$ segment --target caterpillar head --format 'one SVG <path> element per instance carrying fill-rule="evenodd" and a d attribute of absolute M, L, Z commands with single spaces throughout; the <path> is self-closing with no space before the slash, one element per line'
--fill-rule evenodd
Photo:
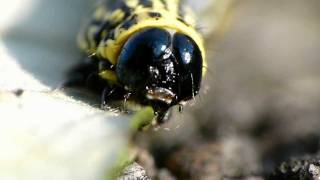
<path fill-rule="evenodd" d="M 198 46 L 193 39 L 186 35 L 175 31 L 159 28 L 148 28 L 136 33 L 131 36 L 124 45 L 118 58 L 118 62 L 116 66 L 116 72 L 119 83 L 123 85 L 128 91 L 132 93 L 136 101 L 145 105 L 151 105 L 156 112 L 162 112 L 167 110 L 171 107 L 180 103 L 191 99 L 198 94 L 201 85 L 203 61 L 201 52 Z"/>

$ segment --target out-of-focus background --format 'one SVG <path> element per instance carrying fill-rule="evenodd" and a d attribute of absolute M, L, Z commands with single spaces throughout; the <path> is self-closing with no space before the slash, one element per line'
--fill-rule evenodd
<path fill-rule="evenodd" d="M 218 39 L 207 37 L 209 71 L 203 86 L 203 91 L 197 99 L 193 106 L 187 107 L 181 115 L 177 113 L 169 129 L 150 133 L 141 139 L 149 139 L 152 135 L 151 146 L 147 144 L 156 155 L 156 162 L 159 166 L 169 168 L 172 173 L 180 178 L 203 179 L 235 178 L 268 177 L 284 161 L 306 155 L 316 154 L 319 150 L 320 106 L 320 7 L 320 1 L 314 0 L 303 1 L 297 0 L 242 0 L 236 2 L 234 9 L 233 20 L 229 29 L 225 34 L 224 38 Z M 277 174 L 269 178 L 299 179 L 298 174 L 309 173 L 310 168 L 310 164 L 297 160 L 301 166 L 295 167 L 296 176 L 290 176 L 290 168 L 291 164 L 287 165 L 289 170 L 283 168 L 284 176 Z M 139 140 L 139 143 L 144 144 L 145 140 Z M 313 179 L 310 173 L 307 178 Z M 315 158 L 314 163 L 320 160 Z"/>
<path fill-rule="evenodd" d="M 139 148 L 137 161 L 146 171 L 149 177 L 161 179 L 262 179 L 266 178 L 279 179 L 319 178 L 320 168 L 318 155 L 320 135 L 320 72 L 319 48 L 320 44 L 320 1 L 316 0 L 240 0 L 235 3 L 233 10 L 233 21 L 223 37 L 210 36 L 206 37 L 209 67 L 200 96 L 180 113 L 175 112 L 170 122 L 158 130 L 139 133 L 133 140 Z M 12 3 L 0 2 L 1 11 L 0 28 L 1 41 L 0 52 L 0 90 L 28 89 L 34 91 L 52 91 L 64 78 L 64 72 L 79 60 L 81 56 L 76 47 L 74 40 L 82 19 L 88 16 L 92 0 L 63 1 L 33 0 L 22 2 L 17 0 Z"/>

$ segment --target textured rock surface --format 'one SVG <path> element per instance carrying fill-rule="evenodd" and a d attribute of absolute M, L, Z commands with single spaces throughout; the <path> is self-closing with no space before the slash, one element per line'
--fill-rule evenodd
<path fill-rule="evenodd" d="M 277 168 L 269 178 L 272 179 L 282 179 L 303 180 L 312 179 L 316 180 L 320 179 L 320 160 L 319 156 L 315 155 L 313 156 L 309 156 L 292 158 L 291 160 L 283 162 Z"/>
<path fill-rule="evenodd" d="M 122 175 L 117 179 L 122 180 L 150 180 L 147 175 L 145 169 L 137 163 L 132 163 L 134 164 L 129 165 L 124 169 Z"/>

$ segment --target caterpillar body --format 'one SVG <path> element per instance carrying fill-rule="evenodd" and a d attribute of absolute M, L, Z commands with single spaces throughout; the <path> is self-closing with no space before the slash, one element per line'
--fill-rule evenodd
<path fill-rule="evenodd" d="M 199 93 L 202 78 L 205 74 L 206 60 L 206 54 L 202 35 L 196 30 L 197 25 L 192 10 L 179 0 L 119 0 L 115 1 L 105 1 L 98 3 L 89 21 L 79 34 L 78 39 L 78 44 L 81 50 L 86 54 L 87 58 L 86 62 L 74 69 L 73 72 L 80 82 L 84 83 L 103 93 L 102 98 L 104 106 L 114 100 L 122 100 L 131 101 L 144 106 L 148 106 L 152 107 L 156 117 L 157 123 L 163 123 L 167 118 L 168 113 L 172 106 L 178 105 L 182 106 L 186 102 L 193 98 Z"/>

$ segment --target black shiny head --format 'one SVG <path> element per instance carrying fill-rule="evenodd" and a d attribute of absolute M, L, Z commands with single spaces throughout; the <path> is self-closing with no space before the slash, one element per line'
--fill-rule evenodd
<path fill-rule="evenodd" d="M 193 98 L 199 92 L 202 75 L 202 64 L 203 62 L 201 53 L 196 43 L 189 37 L 178 32 L 172 32 L 165 29 L 155 28 L 148 28 L 135 34 L 125 43 L 119 56 L 116 68 L 117 76 L 119 81 L 128 91 L 132 93 L 135 98 L 139 103 L 152 106 L 156 112 L 166 111 L 172 106 L 178 104 L 182 101 L 186 101 Z"/>

